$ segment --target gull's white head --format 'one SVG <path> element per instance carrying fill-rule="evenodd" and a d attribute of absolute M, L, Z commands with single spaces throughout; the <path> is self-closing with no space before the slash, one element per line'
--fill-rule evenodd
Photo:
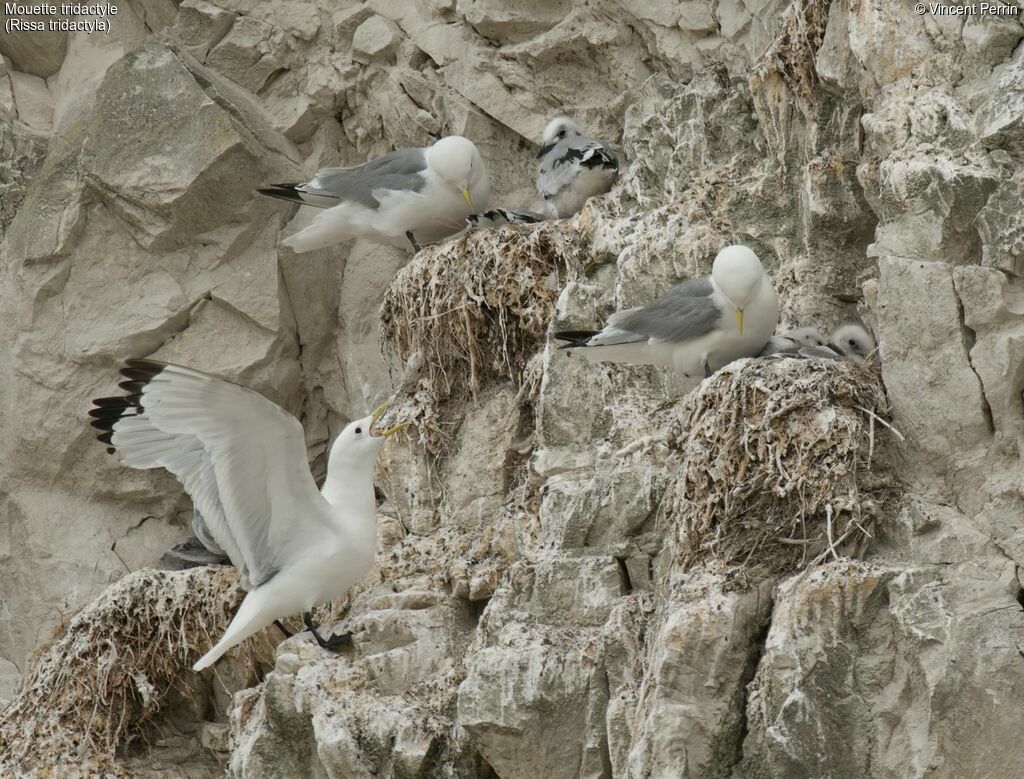
<path fill-rule="evenodd" d="M 860 325 L 853 323 L 844 323 L 836 328 L 831 335 L 831 343 L 843 353 L 846 357 L 860 361 L 866 360 L 875 350 L 875 341 L 868 331 Z"/>
<path fill-rule="evenodd" d="M 817 328 L 810 326 L 806 326 L 796 328 L 786 333 L 787 337 L 795 341 L 804 347 L 821 347 L 826 345 L 826 338 Z"/>
<path fill-rule="evenodd" d="M 375 425 L 390 405 L 386 403 L 374 410 L 371 415 L 350 422 L 336 438 L 331 448 L 328 465 L 329 470 L 333 471 L 337 468 L 347 469 L 372 468 L 378 452 L 387 438 L 402 429 L 407 423 L 401 422 L 382 431 L 375 429 Z"/>
<path fill-rule="evenodd" d="M 716 287 L 735 307 L 736 318 L 739 334 L 743 334 L 743 317 L 745 307 L 750 304 L 759 291 L 764 275 L 762 266 L 756 254 L 746 246 L 732 245 L 720 250 L 714 261 L 712 271 L 712 279 Z"/>
<path fill-rule="evenodd" d="M 487 202 L 474 202 L 474 193 L 480 201 L 487 201 L 489 194 L 489 178 L 485 164 L 476 146 L 469 140 L 461 136 L 448 136 L 437 141 L 426 152 L 426 161 L 429 168 L 442 179 L 444 183 L 462 195 L 471 213 L 475 213 L 480 208 L 486 208 Z"/>
<path fill-rule="evenodd" d="M 542 135 L 542 147 L 549 148 L 567 137 L 578 136 L 583 134 L 581 127 L 573 120 L 567 117 L 557 117 L 549 122 Z"/>

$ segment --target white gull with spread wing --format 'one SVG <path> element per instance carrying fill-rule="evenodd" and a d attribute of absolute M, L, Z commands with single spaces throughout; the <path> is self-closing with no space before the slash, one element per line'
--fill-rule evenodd
<path fill-rule="evenodd" d="M 324 641 L 312 624 L 308 613 L 314 605 L 333 599 L 360 580 L 371 569 L 376 553 L 376 506 L 373 482 L 374 463 L 384 440 L 402 425 L 375 434 L 372 429 L 383 409 L 346 426 L 330 449 L 327 478 L 319 491 L 308 466 L 303 430 L 297 419 L 255 391 L 192 369 L 151 360 L 127 360 L 122 370 L 124 395 L 97 399 L 90 411 L 93 426 L 103 431 L 98 438 L 129 467 L 144 469 L 162 467 L 173 473 L 193 500 L 210 535 L 236 566 L 248 593 L 221 640 L 193 666 L 198 671 L 211 665 L 232 647 L 279 618 L 301 613 L 319 644 L 333 647 L 339 637 Z"/>

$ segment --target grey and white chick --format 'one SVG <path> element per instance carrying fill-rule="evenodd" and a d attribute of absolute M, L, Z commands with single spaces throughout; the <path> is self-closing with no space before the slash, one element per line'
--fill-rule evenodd
<path fill-rule="evenodd" d="M 834 329 L 829 340 L 829 347 L 842 353 L 844 357 L 863 362 L 870 358 L 876 349 L 876 342 L 870 333 L 861 325 L 849 322 L 841 325 Z"/>
<path fill-rule="evenodd" d="M 511 224 L 533 224 L 545 221 L 548 217 L 533 211 L 521 209 L 516 210 L 497 207 L 490 210 L 470 215 L 466 220 L 466 226 L 471 229 L 482 229 L 493 228 Z"/>
<path fill-rule="evenodd" d="M 781 335 L 773 336 L 758 357 L 792 358 L 849 359 L 863 363 L 875 350 L 875 341 L 868 331 L 861 325 L 854 323 L 844 323 L 833 330 L 827 342 L 819 330 L 813 327 L 800 327 Z"/>
<path fill-rule="evenodd" d="M 779 335 L 773 335 L 758 356 L 762 357 L 775 356 L 794 356 L 799 354 L 802 348 L 825 347 L 827 343 L 825 336 L 816 327 L 806 326 L 796 328 Z"/>
<path fill-rule="evenodd" d="M 566 117 L 558 117 L 550 122 L 544 130 L 541 147 L 537 156 L 540 161 L 536 186 L 548 209 L 554 217 L 564 218 L 579 212 L 589 198 L 609 191 L 617 178 L 619 170 L 618 158 L 609 146 L 596 138 L 586 135 L 575 121 Z"/>

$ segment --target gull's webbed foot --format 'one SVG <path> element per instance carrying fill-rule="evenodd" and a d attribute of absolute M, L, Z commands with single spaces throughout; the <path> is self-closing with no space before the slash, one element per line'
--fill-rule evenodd
<path fill-rule="evenodd" d="M 320 634 L 316 626 L 313 626 L 310 612 L 303 612 L 303 621 L 306 628 L 312 635 L 320 647 L 326 649 L 335 649 L 346 644 L 352 643 L 352 633 L 348 631 L 342 634 L 338 634 L 332 635 L 326 639 Z"/>
<path fill-rule="evenodd" d="M 353 635 L 351 631 L 346 631 L 346 632 L 329 636 L 321 646 L 328 649 L 336 649 L 342 646 L 351 644 L 353 639 Z"/>

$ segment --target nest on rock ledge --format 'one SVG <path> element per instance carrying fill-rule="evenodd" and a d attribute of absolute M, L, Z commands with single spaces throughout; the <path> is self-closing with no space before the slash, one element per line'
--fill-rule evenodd
<path fill-rule="evenodd" d="M 675 528 L 671 541 L 674 560 L 686 571 L 695 565 L 716 561 L 770 574 L 788 573 L 840 555 L 861 554 L 896 487 L 876 448 L 876 435 L 891 429 L 882 419 L 888 407 L 877 367 L 852 361 L 773 359 L 743 360 L 724 368 L 681 402 L 667 439 L 677 465 L 666 495 L 665 509 Z"/>
<path fill-rule="evenodd" d="M 194 568 L 175 572 L 145 570 L 130 573 L 69 619 L 60 634 L 36 655 L 17 696 L 5 710 L 0 730 L 0 773 L 18 775 L 39 771 L 44 775 L 97 775 L 114 776 L 127 775 L 115 758 L 133 740 L 141 736 L 172 690 L 191 671 L 185 671 L 224 630 L 243 595 L 233 568 Z"/>
<path fill-rule="evenodd" d="M 415 421 L 429 450 L 435 453 L 444 451 L 458 422 L 443 411 L 475 395 L 488 380 L 509 380 L 526 395 L 533 395 L 539 384 L 539 370 L 528 370 L 529 358 L 541 347 L 561 288 L 582 271 L 585 255 L 575 220 L 545 222 L 532 227 L 510 226 L 494 229 L 469 231 L 452 240 L 425 248 L 395 276 L 381 307 L 381 333 L 385 348 L 405 361 L 416 354 L 423 367 L 412 391 Z"/>

